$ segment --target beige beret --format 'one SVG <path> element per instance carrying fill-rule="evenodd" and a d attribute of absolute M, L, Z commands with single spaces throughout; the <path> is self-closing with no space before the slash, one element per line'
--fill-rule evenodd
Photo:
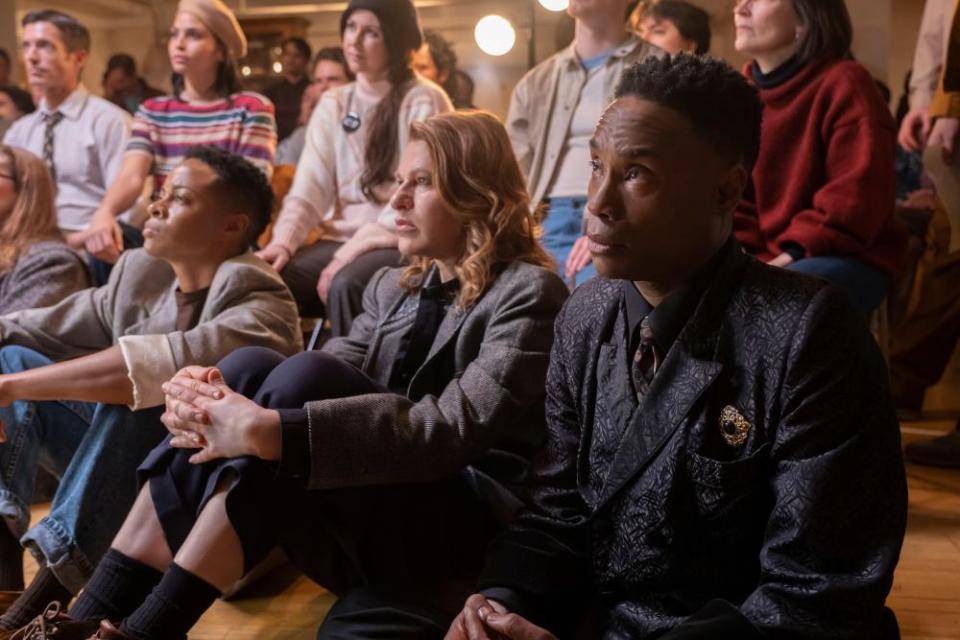
<path fill-rule="evenodd" d="M 223 42 L 229 55 L 235 59 L 243 58 L 247 52 L 247 40 L 233 11 L 220 0 L 180 0 L 177 11 L 191 13 L 201 20 L 216 38 Z"/>

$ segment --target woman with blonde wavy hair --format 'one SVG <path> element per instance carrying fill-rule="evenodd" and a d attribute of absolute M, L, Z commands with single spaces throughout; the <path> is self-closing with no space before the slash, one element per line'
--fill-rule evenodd
<path fill-rule="evenodd" d="M 182 638 L 216 596 L 229 588 L 279 542 L 305 573 L 340 597 L 317 637 L 380 637 L 441 638 L 475 583 L 487 542 L 515 513 L 529 461 L 544 436 L 544 388 L 555 317 L 568 293 L 536 239 L 525 182 L 503 125 L 487 112 L 439 114 L 413 126 L 397 171 L 394 196 L 399 247 L 412 266 L 381 269 L 365 290 L 364 313 L 357 318 L 348 337 L 331 339 L 321 350 L 285 358 L 261 347 L 238 350 L 213 367 L 191 367 L 166 384 L 168 441 L 153 451 L 139 468 L 142 491 L 109 552 L 69 613 L 47 624 L 101 626 L 101 637 Z"/>
<path fill-rule="evenodd" d="M 81 257 L 63 242 L 58 228 L 54 202 L 54 184 L 47 168 L 41 160 L 29 152 L 18 148 L 0 145 L 0 315 L 19 310 L 47 306 L 73 293 L 89 286 L 89 275 Z"/>

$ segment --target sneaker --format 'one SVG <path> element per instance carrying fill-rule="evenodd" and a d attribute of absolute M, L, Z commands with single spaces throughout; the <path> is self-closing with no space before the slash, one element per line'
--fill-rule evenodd
<path fill-rule="evenodd" d="M 956 429 L 949 434 L 929 440 L 910 443 L 905 448 L 905 456 L 908 461 L 920 465 L 950 468 L 960 468 L 960 430 Z"/>
<path fill-rule="evenodd" d="M 50 639 L 63 640 L 87 640 L 92 633 L 96 632 L 99 625 L 95 622 L 74 620 L 66 614 L 61 612 L 61 605 L 57 602 L 50 603 L 43 613 L 21 629 L 0 633 L 0 640 L 46 640 Z"/>

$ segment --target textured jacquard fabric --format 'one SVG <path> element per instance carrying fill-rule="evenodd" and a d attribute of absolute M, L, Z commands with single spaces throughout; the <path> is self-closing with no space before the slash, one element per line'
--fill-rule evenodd
<path fill-rule="evenodd" d="M 592 602 L 592 638 L 653 638 L 701 621 L 719 599 L 734 605 L 723 611 L 764 637 L 817 639 L 897 637 L 895 618 L 884 607 L 905 531 L 906 489 L 897 422 L 889 400 L 884 362 L 863 322 L 839 292 L 816 280 L 763 265 L 732 247 L 693 313 L 652 379 L 640 410 L 630 380 L 633 354 L 625 342 L 624 292 L 619 282 L 596 278 L 573 293 L 558 321 L 547 384 L 548 439 L 532 475 L 533 506 L 512 530 L 493 542 L 480 588 L 505 587 L 519 594 L 516 610 L 566 636 L 587 617 L 584 604 Z"/>

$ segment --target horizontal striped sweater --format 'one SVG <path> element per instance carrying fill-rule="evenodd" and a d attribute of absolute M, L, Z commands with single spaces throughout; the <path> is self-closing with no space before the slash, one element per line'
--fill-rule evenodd
<path fill-rule="evenodd" d="M 218 101 L 203 103 L 190 103 L 172 96 L 153 98 L 144 101 L 135 115 L 131 138 L 127 146 L 127 153 L 145 153 L 153 157 L 153 175 L 155 179 L 155 188 L 159 190 L 168 174 L 183 160 L 188 148 L 199 145 L 218 147 L 246 158 L 270 176 L 277 143 L 277 136 L 273 105 L 266 97 L 252 92 L 240 92 Z"/>

